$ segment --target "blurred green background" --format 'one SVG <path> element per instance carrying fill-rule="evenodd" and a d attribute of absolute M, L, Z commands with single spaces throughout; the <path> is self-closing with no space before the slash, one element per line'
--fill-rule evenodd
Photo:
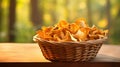
<path fill-rule="evenodd" d="M 15 42 L 26 43 L 33 42 L 32 38 L 35 34 L 36 30 L 40 29 L 42 25 L 43 26 L 49 26 L 54 24 L 58 22 L 63 19 L 67 20 L 69 22 L 73 22 L 78 18 L 82 17 L 86 18 L 89 25 L 92 26 L 93 24 L 100 28 L 101 29 L 109 29 L 109 38 L 107 42 L 107 43 L 112 44 L 120 44 L 120 6 L 120 0 L 73 0 L 75 1 L 71 0 L 0 0 L 0 42 Z"/>

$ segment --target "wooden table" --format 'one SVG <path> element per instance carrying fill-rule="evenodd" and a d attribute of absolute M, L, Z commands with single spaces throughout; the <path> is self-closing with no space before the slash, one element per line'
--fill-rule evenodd
<path fill-rule="evenodd" d="M 46 60 L 42 54 L 40 49 L 37 43 L 0 43 L 0 62 L 51 62 L 47 60 Z M 100 50 L 97 56 L 92 62 L 120 62 L 120 46 L 118 45 L 103 45 Z"/>

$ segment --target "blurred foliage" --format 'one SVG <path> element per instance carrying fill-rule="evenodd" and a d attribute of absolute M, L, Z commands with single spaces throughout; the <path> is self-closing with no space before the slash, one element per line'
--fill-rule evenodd
<path fill-rule="evenodd" d="M 16 33 L 15 31 L 16 38 L 15 42 L 32 42 L 32 38 L 34 33 L 35 33 L 35 31 L 30 20 L 30 11 L 29 13 L 30 5 L 29 7 L 30 3 L 29 5 L 30 0 L 17 0 L 16 14 L 17 15 L 16 20 L 17 18 L 15 27 L 16 29 Z"/>
<path fill-rule="evenodd" d="M 43 18 L 43 25 L 45 26 L 49 26 L 54 24 L 58 22 L 63 19 L 68 21 L 69 22 L 74 22 L 75 20 L 76 19 L 82 17 L 86 18 L 89 24 L 88 15 L 88 11 L 87 0 L 54 0 L 42 0 L 42 4 L 38 4 L 39 8 L 40 6 L 44 7 L 41 9 L 44 11 Z M 14 33 L 16 37 L 15 42 L 33 42 L 32 39 L 32 38 L 35 34 L 35 30 L 30 19 L 30 0 L 17 0 L 16 13 L 16 18 L 15 31 Z M 91 5 L 89 7 L 91 11 L 91 16 L 92 26 L 93 24 L 95 25 L 102 29 L 106 29 L 109 23 L 107 20 L 106 11 L 106 0 L 89 0 L 92 2 L 88 3 Z M 120 23 L 120 0 L 110 0 L 110 4 L 111 22 L 111 26 L 109 32 L 110 30 L 110 39 L 109 43 L 114 44 L 120 44 L 120 35 L 119 37 L 120 31 L 119 27 Z M 8 33 L 8 16 L 9 0 L 2 0 L 1 6 L 1 10 L 0 10 L 2 13 L 2 20 L 0 20 L 1 24 L 0 36 L 0 42 L 7 42 L 8 38 Z"/>

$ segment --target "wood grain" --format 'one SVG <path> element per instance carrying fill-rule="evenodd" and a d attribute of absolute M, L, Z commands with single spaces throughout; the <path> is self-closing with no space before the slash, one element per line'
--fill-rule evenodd
<path fill-rule="evenodd" d="M 0 62 L 49 62 L 51 61 L 46 60 L 42 54 L 40 49 L 37 43 L 0 43 Z M 120 62 L 120 60 L 117 58 L 120 58 L 120 51 L 119 53 L 120 49 L 120 46 L 116 45 L 103 45 L 99 52 L 97 56 L 93 61 L 97 61 L 100 62 L 98 61 L 103 62 L 101 61 L 106 62 L 104 61 L 108 62 L 117 61 L 115 62 Z"/>

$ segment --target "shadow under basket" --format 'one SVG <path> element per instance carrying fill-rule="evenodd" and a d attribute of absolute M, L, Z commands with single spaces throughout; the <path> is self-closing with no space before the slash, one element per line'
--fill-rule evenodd
<path fill-rule="evenodd" d="M 85 61 L 89 61 L 96 57 L 97 54 L 103 43 L 107 38 L 103 38 L 103 39 L 92 40 L 80 42 L 58 42 L 48 41 L 40 39 L 37 39 L 37 41 L 44 57 L 49 60 L 54 62 L 58 61 L 56 62 L 76 62 Z"/>

